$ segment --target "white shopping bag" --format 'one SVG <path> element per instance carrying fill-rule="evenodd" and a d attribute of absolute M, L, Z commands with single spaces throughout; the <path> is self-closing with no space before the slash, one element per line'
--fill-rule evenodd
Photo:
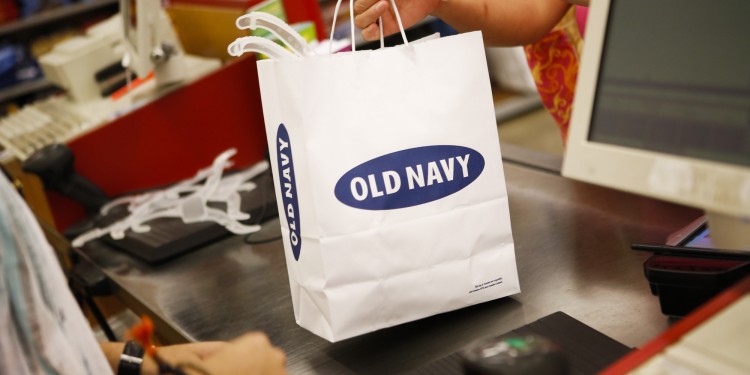
<path fill-rule="evenodd" d="M 262 101 L 296 321 L 302 326 L 331 342 L 513 294 L 520 292 L 492 97 L 481 34 L 476 32 L 372 51 L 361 51 L 318 56 L 306 55 L 259 61 L 258 67 Z"/>

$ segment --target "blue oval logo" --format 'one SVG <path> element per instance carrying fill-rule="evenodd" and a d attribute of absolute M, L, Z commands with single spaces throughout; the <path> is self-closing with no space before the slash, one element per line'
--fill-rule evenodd
<path fill-rule="evenodd" d="M 387 154 L 360 164 L 343 175 L 337 182 L 334 190 L 336 198 L 343 203 L 351 207 L 370 210 L 384 210 L 410 207 L 434 201 L 458 192 L 476 180 L 484 169 L 485 161 L 480 153 L 467 147 L 451 145 L 434 145 L 407 149 Z"/>
<path fill-rule="evenodd" d="M 277 133 L 277 163 L 279 174 L 279 184 L 284 212 L 279 214 L 285 215 L 289 230 L 289 240 L 295 260 L 299 260 L 301 248 L 300 223 L 300 217 L 294 170 L 293 164 L 292 151 L 290 147 L 290 138 L 286 127 L 280 123 Z"/>

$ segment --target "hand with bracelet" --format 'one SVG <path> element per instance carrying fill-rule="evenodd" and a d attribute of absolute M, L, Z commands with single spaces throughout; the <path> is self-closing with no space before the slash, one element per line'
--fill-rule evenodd
<path fill-rule="evenodd" d="M 278 348 L 273 346 L 265 335 L 254 331 L 229 342 L 204 342 L 164 346 L 158 349 L 159 356 L 165 362 L 180 368 L 186 374 L 191 375 L 260 374 L 287 374 L 284 368 L 285 354 Z M 141 354 L 143 360 L 140 367 L 136 366 L 137 362 L 138 352 L 133 353 L 131 348 L 136 344 L 131 344 L 129 349 L 125 350 L 126 343 L 100 343 L 105 354 L 116 375 L 155 375 L 160 374 L 159 367 L 154 359 L 147 355 Z"/>

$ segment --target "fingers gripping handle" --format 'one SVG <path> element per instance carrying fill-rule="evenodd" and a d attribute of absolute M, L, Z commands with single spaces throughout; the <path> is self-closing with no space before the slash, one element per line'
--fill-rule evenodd
<path fill-rule="evenodd" d="M 408 45 L 409 43 L 406 37 L 405 31 L 395 0 L 389 0 L 394 13 L 404 44 Z M 352 50 L 356 51 L 354 36 L 355 35 L 354 16 L 353 4 L 355 0 L 350 0 L 349 4 L 350 8 L 351 37 L 352 41 Z M 337 0 L 334 11 L 334 15 L 332 23 L 330 38 L 329 38 L 332 42 L 336 24 L 336 17 L 338 14 L 342 0 Z M 381 48 L 384 46 L 383 36 L 382 16 L 379 20 Z M 329 45 L 329 54 L 333 53 Z"/>

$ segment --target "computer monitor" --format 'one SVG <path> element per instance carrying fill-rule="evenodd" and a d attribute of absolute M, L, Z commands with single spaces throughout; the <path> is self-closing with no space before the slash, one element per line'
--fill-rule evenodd
<path fill-rule="evenodd" d="M 153 71 L 158 85 L 168 84 L 183 81 L 187 76 L 187 69 L 185 65 L 183 49 L 167 15 L 162 9 L 161 0 L 120 0 L 120 6 L 123 22 L 123 39 L 127 55 L 124 60 L 124 64 L 141 78 L 145 78 Z"/>
<path fill-rule="evenodd" d="M 700 208 L 706 211 L 714 247 L 750 251 L 750 44 L 747 40 L 750 36 L 750 0 L 592 0 L 589 11 L 583 56 L 580 67 L 563 171 L 563 176 Z"/>

